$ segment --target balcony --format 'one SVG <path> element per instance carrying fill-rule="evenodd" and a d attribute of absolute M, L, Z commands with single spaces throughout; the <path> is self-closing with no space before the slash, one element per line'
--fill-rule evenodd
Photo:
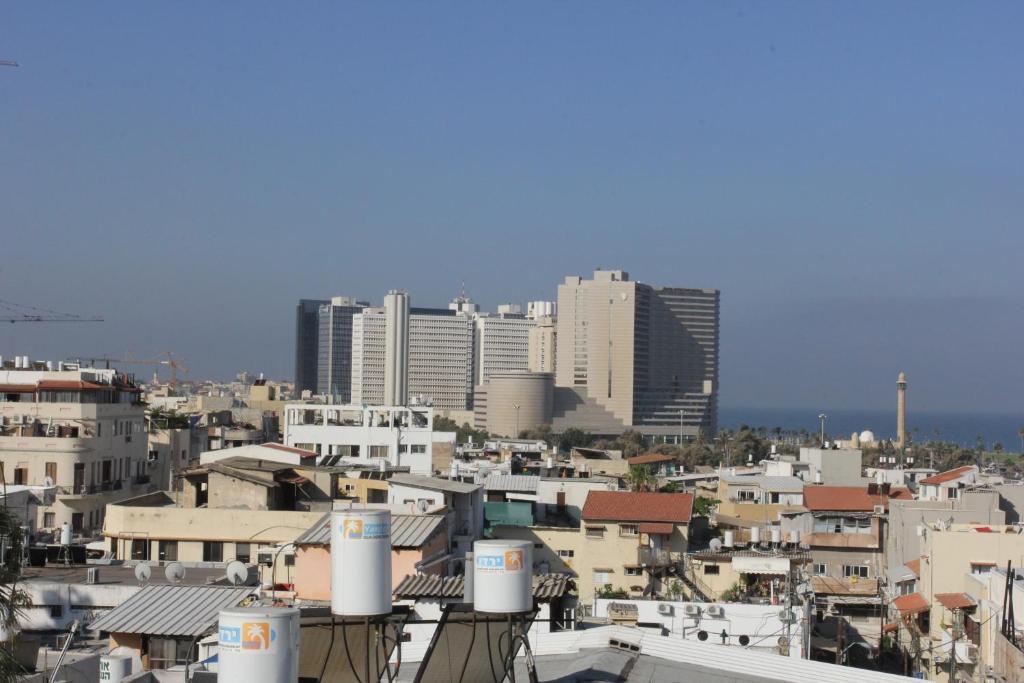
<path fill-rule="evenodd" d="M 679 562 L 682 556 L 681 553 L 647 547 L 639 547 L 637 563 L 644 567 L 661 568 L 671 566 Z"/>

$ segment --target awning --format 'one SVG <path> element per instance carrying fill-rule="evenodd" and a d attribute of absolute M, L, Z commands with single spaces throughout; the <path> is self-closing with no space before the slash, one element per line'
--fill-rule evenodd
<path fill-rule="evenodd" d="M 971 597 L 964 593 L 943 593 L 935 595 L 935 599 L 946 608 L 952 610 L 970 608 L 974 607 L 976 603 Z"/>
<path fill-rule="evenodd" d="M 670 535 L 673 530 L 673 523 L 668 523 L 649 522 L 639 524 L 639 532 L 641 533 Z"/>
<path fill-rule="evenodd" d="M 915 592 L 895 598 L 893 602 L 894 607 L 904 616 L 916 614 L 928 611 L 929 606 L 925 598 L 919 593 Z"/>
<path fill-rule="evenodd" d="M 785 575 L 789 573 L 789 559 L 776 557 L 732 557 L 732 568 L 739 573 L 760 574 Z"/>

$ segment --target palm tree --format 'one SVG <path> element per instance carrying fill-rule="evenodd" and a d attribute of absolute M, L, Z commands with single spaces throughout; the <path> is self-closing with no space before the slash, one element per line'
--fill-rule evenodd
<path fill-rule="evenodd" d="M 630 467 L 628 472 L 625 477 L 629 490 L 635 492 L 642 492 L 653 491 L 657 485 L 657 479 L 651 472 L 649 467 L 645 465 Z"/>
<path fill-rule="evenodd" d="M 14 638 L 19 616 L 31 603 L 26 592 L 17 587 L 21 572 L 22 542 L 20 521 L 5 507 L 0 507 L 0 547 L 5 548 L 5 554 L 0 560 L 0 628 L 13 636 L 0 647 L 0 683 L 15 683 L 26 670 L 14 659 L 13 648 Z"/>

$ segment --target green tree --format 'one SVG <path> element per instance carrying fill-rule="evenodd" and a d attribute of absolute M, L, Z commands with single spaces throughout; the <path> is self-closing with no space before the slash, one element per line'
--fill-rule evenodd
<path fill-rule="evenodd" d="M 630 467 L 625 477 L 626 482 L 630 490 L 634 492 L 649 492 L 655 490 L 657 485 L 657 479 L 651 472 L 650 468 L 644 465 Z"/>
<path fill-rule="evenodd" d="M 0 511 L 0 547 L 4 548 L 5 553 L 0 564 L 0 622 L 8 633 L 15 634 L 19 616 L 32 604 L 27 593 L 18 587 L 18 582 L 21 578 L 22 538 L 20 521 L 5 506 Z M 16 635 L 0 647 L 0 683 L 14 683 L 25 670 L 18 664 L 13 655 Z"/>
<path fill-rule="evenodd" d="M 710 516 L 717 504 L 717 501 L 711 498 L 700 496 L 694 500 L 693 509 L 693 514 L 697 516 L 706 517 L 710 517 Z"/>
<path fill-rule="evenodd" d="M 580 447 L 589 447 L 594 441 L 594 436 L 577 428 L 572 427 L 567 429 L 559 435 L 559 441 L 558 445 L 560 450 L 569 451 L 573 448 Z"/>

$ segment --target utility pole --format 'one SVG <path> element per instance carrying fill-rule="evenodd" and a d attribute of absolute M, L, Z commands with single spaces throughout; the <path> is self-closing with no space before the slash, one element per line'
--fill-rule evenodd
<path fill-rule="evenodd" d="M 962 621 L 962 609 L 955 609 L 953 612 L 952 641 L 950 645 L 949 682 L 956 683 L 956 644 L 960 636 L 961 625 Z"/>

